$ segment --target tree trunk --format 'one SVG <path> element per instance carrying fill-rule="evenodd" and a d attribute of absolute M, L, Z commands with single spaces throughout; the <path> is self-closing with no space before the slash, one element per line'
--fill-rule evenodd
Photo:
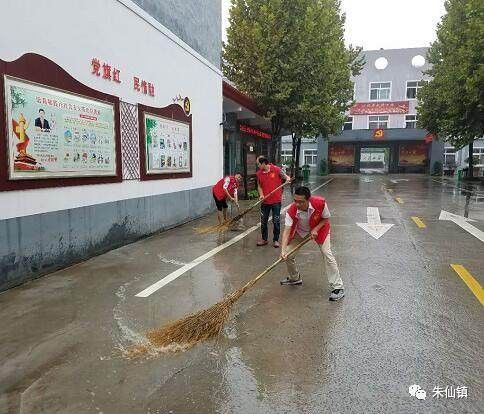
<path fill-rule="evenodd" d="M 296 178 L 301 178 L 300 169 L 299 171 L 300 163 L 300 155 L 301 141 L 301 137 L 297 137 L 296 142 L 296 149 L 295 147 L 296 155 L 296 160 L 295 164 Z"/>
<path fill-rule="evenodd" d="M 468 176 L 469 178 L 473 178 L 473 169 L 474 165 L 473 154 L 473 140 L 469 142 L 469 155 L 468 168 L 469 168 L 468 172 Z"/>
<path fill-rule="evenodd" d="M 279 151 L 281 144 L 281 127 L 280 116 L 276 115 L 276 116 L 272 117 L 271 121 L 272 143 L 271 147 L 270 154 L 268 154 L 270 160 L 275 164 L 280 164 L 280 151 Z"/>
<path fill-rule="evenodd" d="M 270 161 L 277 165 L 280 164 L 280 151 L 278 151 L 281 142 L 281 138 L 282 137 L 278 136 L 277 137 L 273 135 L 271 149 L 270 154 L 268 154 L 269 158 Z"/>

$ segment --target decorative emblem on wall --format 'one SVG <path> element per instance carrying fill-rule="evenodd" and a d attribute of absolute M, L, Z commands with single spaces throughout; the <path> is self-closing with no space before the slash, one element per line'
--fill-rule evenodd
<path fill-rule="evenodd" d="M 183 108 L 185 113 L 188 116 L 190 114 L 191 108 L 191 103 L 189 98 L 187 97 L 182 97 L 181 94 L 179 94 L 173 98 L 172 99 L 173 103 L 175 103 L 179 105 Z"/>
<path fill-rule="evenodd" d="M 185 97 L 183 107 L 186 114 L 187 115 L 191 114 L 190 113 L 191 108 L 191 104 L 189 98 L 187 97 Z"/>
<path fill-rule="evenodd" d="M 384 129 L 382 128 L 378 128 L 373 131 L 373 138 L 376 139 L 383 139 L 384 137 Z"/>

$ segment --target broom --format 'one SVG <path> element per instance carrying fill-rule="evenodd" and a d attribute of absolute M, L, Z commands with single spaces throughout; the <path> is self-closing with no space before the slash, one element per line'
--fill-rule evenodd
<path fill-rule="evenodd" d="M 221 301 L 213 305 L 209 308 L 196 312 L 176 321 L 170 323 L 158 329 L 150 331 L 145 335 L 152 345 L 159 348 L 168 347 L 174 351 L 181 349 L 187 349 L 195 345 L 200 342 L 213 338 L 219 335 L 225 323 L 229 316 L 231 309 L 234 304 L 245 292 L 251 288 L 263 277 L 284 260 L 281 257 L 253 279 L 240 288 L 228 295 Z M 311 235 L 309 235 L 286 254 L 288 256 L 292 255 L 311 239 Z M 135 355 L 148 351 L 145 345 L 142 345 L 142 350 L 139 349 L 131 354 Z"/>
<path fill-rule="evenodd" d="M 233 224 L 239 220 L 243 217 L 250 211 L 262 203 L 272 195 L 283 187 L 292 181 L 287 181 L 289 182 L 285 182 L 278 187 L 272 191 L 261 200 L 259 200 L 255 203 L 233 217 L 220 224 L 203 228 L 197 229 L 197 233 L 202 234 L 218 231 L 225 231 Z"/>

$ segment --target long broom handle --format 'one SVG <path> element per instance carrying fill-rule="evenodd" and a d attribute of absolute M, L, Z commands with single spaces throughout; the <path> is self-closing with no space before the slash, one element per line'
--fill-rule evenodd
<path fill-rule="evenodd" d="M 261 200 L 259 200 L 255 203 L 237 215 L 236 217 L 240 218 L 242 216 L 246 214 L 254 208 L 256 207 L 273 194 L 277 191 L 284 187 L 286 185 L 292 182 L 290 181 L 286 181 L 278 187 L 272 191 Z M 230 218 L 232 219 L 227 220 L 223 225 L 229 224 L 235 218 Z"/>
<path fill-rule="evenodd" d="M 244 285 L 240 290 L 243 293 L 253 286 L 256 283 L 263 277 L 284 260 L 284 259 L 280 258 L 277 260 L 256 277 Z M 308 235 L 298 244 L 291 250 L 287 253 L 287 257 L 293 254 L 309 241 L 311 240 L 311 235 Z"/>
<path fill-rule="evenodd" d="M 272 191 L 261 200 L 259 200 L 247 209 L 248 212 L 251 208 L 252 209 L 260 204 L 268 198 L 273 194 L 282 188 L 286 185 L 291 183 L 291 181 L 287 181 L 283 183 L 278 187 Z"/>

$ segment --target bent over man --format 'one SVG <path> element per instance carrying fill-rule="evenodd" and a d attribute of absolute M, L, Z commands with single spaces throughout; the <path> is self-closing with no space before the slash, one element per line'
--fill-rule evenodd
<path fill-rule="evenodd" d="M 281 285 L 302 285 L 302 279 L 296 264 L 295 254 L 288 256 L 287 253 L 291 250 L 307 236 L 309 235 L 317 244 L 322 256 L 331 292 L 329 299 L 332 301 L 336 301 L 344 297 L 344 288 L 336 260 L 333 255 L 330 245 L 330 213 L 324 197 L 312 196 L 309 188 L 302 186 L 295 189 L 294 197 L 294 201 L 288 208 L 286 213 L 284 234 L 283 234 L 281 250 L 281 258 L 285 260 L 289 275 L 286 279 L 281 280 Z"/>
<path fill-rule="evenodd" d="M 234 202 L 238 207 L 238 195 L 237 190 L 242 180 L 242 176 L 239 172 L 232 176 L 227 176 L 218 181 L 214 186 L 212 190 L 217 209 L 217 215 L 219 224 L 221 224 L 227 220 L 227 200 Z"/>

